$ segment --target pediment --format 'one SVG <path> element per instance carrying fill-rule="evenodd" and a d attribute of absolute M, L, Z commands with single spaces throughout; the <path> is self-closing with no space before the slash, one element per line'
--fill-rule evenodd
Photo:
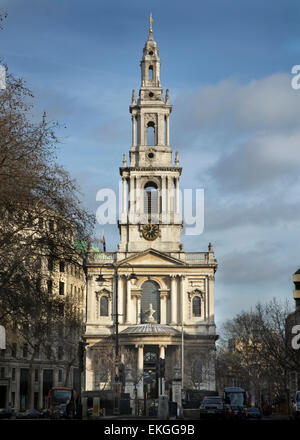
<path fill-rule="evenodd" d="M 134 265 L 143 265 L 148 266 L 155 265 L 159 266 L 162 265 L 167 266 L 165 265 L 172 266 L 185 266 L 186 264 L 185 262 L 176 258 L 170 256 L 162 252 L 151 249 L 137 254 L 123 260 L 122 259 L 122 264 L 127 262 Z M 121 264 L 121 261 L 117 262 Z"/>

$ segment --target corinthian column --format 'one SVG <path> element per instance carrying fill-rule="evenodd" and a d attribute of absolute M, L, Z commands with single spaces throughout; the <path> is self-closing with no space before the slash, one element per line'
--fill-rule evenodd
<path fill-rule="evenodd" d="M 162 212 L 161 214 L 163 223 L 168 222 L 166 218 L 167 210 L 167 193 L 166 176 L 162 176 L 161 179 L 161 184 L 162 208 Z"/>
<path fill-rule="evenodd" d="M 160 323 L 162 324 L 166 324 L 167 322 L 167 292 L 161 292 L 160 295 Z"/>
<path fill-rule="evenodd" d="M 171 325 L 176 325 L 177 323 L 177 288 L 176 275 L 171 275 Z"/>
<path fill-rule="evenodd" d="M 170 115 L 166 116 L 166 144 L 168 147 L 170 143 L 169 128 L 169 116 Z"/>
<path fill-rule="evenodd" d="M 122 207 L 122 214 L 124 218 L 123 221 L 126 221 L 127 209 L 127 181 L 125 177 L 123 177 L 122 180 L 123 190 Z"/>
<path fill-rule="evenodd" d="M 126 282 L 127 286 L 127 293 L 126 310 L 126 320 L 125 324 L 127 325 L 131 324 L 131 283 L 128 277 Z"/>
<path fill-rule="evenodd" d="M 136 146 L 136 118 L 133 114 L 132 119 L 132 146 Z"/>
<path fill-rule="evenodd" d="M 124 300 L 123 283 L 122 276 L 119 275 L 118 278 L 118 311 L 119 317 L 118 315 L 119 321 L 119 323 L 122 324 L 124 323 L 124 310 L 123 312 L 124 306 Z"/>
<path fill-rule="evenodd" d="M 178 217 L 179 214 L 179 206 L 179 179 L 177 176 L 175 179 L 175 212 Z"/>
<path fill-rule="evenodd" d="M 184 323 L 185 317 L 185 304 L 184 285 L 185 277 L 186 276 L 182 275 L 180 277 L 180 293 L 181 311 L 181 323 Z"/>

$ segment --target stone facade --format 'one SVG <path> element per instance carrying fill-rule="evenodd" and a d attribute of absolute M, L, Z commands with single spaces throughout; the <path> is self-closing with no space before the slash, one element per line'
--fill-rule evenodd
<path fill-rule="evenodd" d="M 125 389 L 133 395 L 135 389 L 138 399 L 142 399 L 145 391 L 153 397 L 171 390 L 173 381 L 178 379 L 178 371 L 183 372 L 183 387 L 215 390 L 214 360 L 216 333 L 214 317 L 214 276 L 218 266 L 210 243 L 207 252 L 185 252 L 181 242 L 182 222 L 179 203 L 179 183 L 181 172 L 177 151 L 173 163 L 169 132 L 169 121 L 172 107 L 169 103 L 169 91 L 163 96 L 160 80 L 160 62 L 157 45 L 150 33 L 144 48 L 141 64 L 141 86 L 138 97 L 133 90 L 130 112 L 132 116 L 132 144 L 129 154 L 129 164 L 125 154 L 120 172 L 123 188 L 122 214 L 119 222 L 120 240 L 117 253 L 90 252 L 87 259 L 87 318 L 85 339 L 89 344 L 86 350 L 85 390 L 89 391 L 111 387 L 114 365 L 114 351 L 116 324 L 118 319 L 118 332 L 121 361 L 125 364 L 126 380 Z M 159 359 L 165 359 L 165 374 L 163 380 L 159 379 Z M 144 385 L 147 372 L 152 374 L 152 383 Z M 130 277 L 134 272 L 138 281 L 133 285 Z M 100 283 L 96 280 L 100 272 L 105 281 Z"/>
<path fill-rule="evenodd" d="M 58 341 L 57 346 L 53 347 L 51 356 L 46 355 L 45 348 L 41 346 L 33 361 L 30 370 L 30 362 L 31 354 L 30 347 L 12 331 L 7 331 L 7 342 L 5 350 L 0 350 L 0 407 L 12 407 L 17 411 L 28 408 L 27 395 L 28 375 L 31 370 L 31 387 L 30 391 L 32 406 L 39 410 L 47 406 L 47 396 L 49 388 L 53 386 L 78 386 L 78 377 L 79 373 L 77 355 L 78 343 L 80 336 L 80 329 L 73 334 L 67 351 Z M 46 289 L 47 280 L 52 282 L 52 294 L 58 296 L 62 303 L 70 297 L 78 315 L 84 323 L 85 319 L 86 289 L 86 283 L 82 260 L 78 258 L 78 264 L 59 261 L 52 261 L 50 267 L 48 260 L 44 258 L 41 262 L 41 269 Z M 70 352 L 73 340 L 74 352 Z"/>

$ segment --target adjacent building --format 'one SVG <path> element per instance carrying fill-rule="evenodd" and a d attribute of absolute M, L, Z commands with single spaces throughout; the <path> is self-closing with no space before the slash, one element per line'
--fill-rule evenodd
<path fill-rule="evenodd" d="M 6 350 L 0 350 L 0 408 L 11 406 L 17 411 L 32 407 L 39 409 L 47 407 L 47 398 L 49 389 L 53 386 L 72 386 L 79 391 L 78 344 L 82 332 L 81 328 L 76 329 L 56 328 L 52 330 L 58 333 L 55 345 L 45 344 L 40 344 L 37 348 L 32 361 L 32 341 L 28 342 L 17 331 L 18 321 L 14 320 L 13 326 L 6 333 Z M 86 306 L 86 281 L 82 258 L 78 257 L 78 261 L 54 260 L 50 258 L 41 258 L 40 270 L 44 289 L 58 298 L 63 312 L 66 301 L 72 304 L 72 313 L 78 322 L 84 322 Z M 43 226 L 55 230 L 55 224 L 52 220 L 48 222 L 44 221 Z"/>

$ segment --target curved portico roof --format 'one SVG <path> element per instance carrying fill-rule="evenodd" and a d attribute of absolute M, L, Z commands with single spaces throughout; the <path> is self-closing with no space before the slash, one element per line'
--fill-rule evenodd
<path fill-rule="evenodd" d="M 120 334 L 145 335 L 180 335 L 180 332 L 172 327 L 164 324 L 151 323 L 147 323 L 145 324 L 139 324 L 128 327 L 120 332 Z"/>

